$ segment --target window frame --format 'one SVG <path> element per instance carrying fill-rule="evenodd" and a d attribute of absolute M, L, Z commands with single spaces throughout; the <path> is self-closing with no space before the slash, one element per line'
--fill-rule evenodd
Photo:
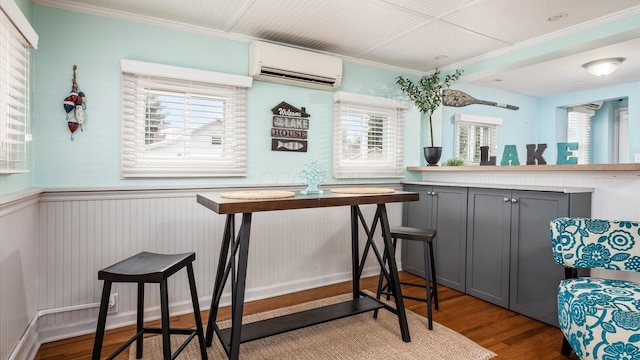
<path fill-rule="evenodd" d="M 121 178 L 169 178 L 246 177 L 247 149 L 246 102 L 247 90 L 252 84 L 252 78 L 243 76 L 123 59 L 121 63 Z M 182 123 L 174 121 L 179 127 L 172 129 L 179 131 L 174 142 L 185 145 L 189 156 L 179 157 L 168 150 L 149 156 L 144 154 L 145 149 L 158 148 L 162 142 L 149 142 L 147 116 L 149 94 L 166 97 L 165 102 L 170 103 L 169 99 L 180 100 L 185 108 L 180 112 L 180 116 L 184 116 Z M 213 125 L 216 120 L 211 120 L 191 126 L 190 121 L 195 119 L 195 111 L 189 112 L 189 106 L 196 107 L 208 102 L 214 103 L 219 100 L 223 104 L 219 109 L 221 114 L 220 129 L 205 129 L 198 133 L 197 130 Z M 220 149 L 203 149 L 196 145 L 220 146 Z M 191 135 L 201 137 L 212 137 L 206 141 L 199 141 Z M 220 137 L 221 144 L 215 144 L 214 135 Z M 169 128 L 165 135 L 172 135 Z M 196 105 L 196 99 L 200 99 L 200 105 Z M 214 114 L 211 109 L 209 115 Z"/>
<path fill-rule="evenodd" d="M 593 117 L 595 114 L 595 110 L 588 109 L 583 106 L 577 106 L 567 108 L 567 124 L 566 128 L 567 134 L 567 142 L 578 142 L 578 149 L 573 151 L 574 156 L 578 157 L 578 164 L 591 164 L 593 161 L 593 136 L 592 132 L 593 126 Z M 572 125 L 572 121 L 581 121 L 581 124 L 574 124 L 575 129 L 569 129 Z M 579 136 L 576 138 L 571 137 L 572 132 L 577 132 L 580 134 L 573 134 Z"/>
<path fill-rule="evenodd" d="M 333 96 L 334 104 L 333 127 L 333 177 L 337 179 L 344 178 L 402 178 L 404 174 L 404 114 L 410 107 L 409 102 L 392 99 L 367 95 L 343 92 L 336 92 Z M 360 135 L 359 153 L 371 150 L 371 142 L 380 143 L 382 159 L 363 159 L 345 158 L 344 144 L 342 140 L 345 136 L 348 128 Z M 377 136 L 380 133 L 364 127 L 372 118 L 383 119 L 381 138 Z M 357 124 L 358 119 L 363 127 Z"/>
<path fill-rule="evenodd" d="M 29 148 L 28 144 L 32 139 L 30 128 L 30 53 L 32 49 L 37 49 L 38 35 L 14 2 L 10 0 L 0 0 L 0 62 L 0 107 L 1 111 L 0 116 L 0 174 L 17 174 L 30 172 L 29 155 Z"/>
<path fill-rule="evenodd" d="M 489 146 L 489 157 L 493 156 L 497 156 L 498 134 L 498 127 L 503 123 L 503 119 L 499 118 L 466 114 L 456 113 L 454 117 L 454 157 L 463 159 L 466 165 L 479 165 L 481 160 L 480 155 L 480 146 Z M 460 157 L 461 148 L 460 139 L 460 133 L 463 128 L 473 128 L 467 137 L 469 144 L 476 143 L 471 141 L 471 136 L 475 134 L 477 128 L 488 128 L 489 132 L 488 137 L 488 144 L 479 143 L 472 154 L 471 146 L 469 146 L 465 157 Z"/>

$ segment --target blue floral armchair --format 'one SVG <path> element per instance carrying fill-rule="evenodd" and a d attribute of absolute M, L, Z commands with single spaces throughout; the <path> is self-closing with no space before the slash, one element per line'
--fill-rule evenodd
<path fill-rule="evenodd" d="M 560 328 L 565 336 L 561 353 L 568 356 L 572 350 L 582 359 L 615 360 L 613 359 L 640 360 L 640 284 L 632 281 L 578 277 L 576 269 L 605 269 L 640 272 L 640 224 L 636 222 L 599 220 L 586 218 L 562 218 L 551 221 L 551 236 L 554 259 L 556 263 L 565 267 L 570 276 L 561 282 L 558 288 L 558 314 Z"/>

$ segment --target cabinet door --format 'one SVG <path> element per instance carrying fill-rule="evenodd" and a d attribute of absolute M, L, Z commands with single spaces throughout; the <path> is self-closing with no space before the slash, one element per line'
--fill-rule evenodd
<path fill-rule="evenodd" d="M 459 291 L 465 292 L 465 275 L 467 208 L 467 188 L 455 187 L 444 187 L 434 186 L 432 192 L 433 204 L 430 218 L 431 222 L 430 226 L 437 231 L 434 246 L 437 282 L 443 285 Z"/>
<path fill-rule="evenodd" d="M 403 206 L 403 225 L 411 227 L 427 228 L 431 225 L 428 223 L 429 213 L 432 206 L 433 198 L 430 194 L 432 190 L 432 186 L 412 186 L 406 185 L 405 190 L 419 193 L 419 201 L 405 202 Z M 424 277 L 424 267 L 423 248 L 422 243 L 415 241 L 409 241 L 403 240 L 401 253 L 402 255 L 402 269 L 415 275 Z"/>
<path fill-rule="evenodd" d="M 466 293 L 503 307 L 508 307 L 509 285 L 509 261 L 511 205 L 511 191 L 494 189 L 469 189 L 468 208 L 466 275 Z"/>
<path fill-rule="evenodd" d="M 512 197 L 515 201 L 512 208 L 511 259 L 511 273 L 509 309 L 558 327 L 557 307 L 557 288 L 559 283 L 564 277 L 563 267 L 556 265 L 553 259 L 549 231 L 549 222 L 557 217 L 569 216 L 569 194 L 528 191 L 514 191 Z"/>

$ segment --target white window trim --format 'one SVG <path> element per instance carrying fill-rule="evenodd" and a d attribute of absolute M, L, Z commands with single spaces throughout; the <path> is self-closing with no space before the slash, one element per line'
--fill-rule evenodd
<path fill-rule="evenodd" d="M 14 174 L 30 172 L 29 166 L 29 150 L 27 143 L 31 141 L 30 124 L 30 51 L 38 46 L 38 35 L 13 0 L 0 0 L 0 15 L 3 19 L 2 42 L 0 46 L 0 55 L 2 59 L 0 63 L 0 70 L 2 74 L 0 94 L 0 146 L 0 174 Z"/>
<path fill-rule="evenodd" d="M 334 106 L 333 129 L 333 174 L 334 178 L 400 178 L 404 176 L 403 159 L 404 118 L 403 114 L 410 106 L 410 102 L 380 97 L 339 91 L 333 94 Z M 388 140 L 389 144 L 394 147 L 395 158 L 384 160 L 362 160 L 342 159 L 340 150 L 342 133 L 340 116 L 341 110 L 349 107 L 372 108 L 372 113 L 376 111 L 385 112 L 395 112 L 395 134 L 394 138 Z"/>
<path fill-rule="evenodd" d="M 121 71 L 142 75 L 162 77 L 207 83 L 213 83 L 211 84 L 250 88 L 252 85 L 253 78 L 244 76 L 187 68 L 161 64 L 151 63 L 126 59 L 121 59 Z"/>
<path fill-rule="evenodd" d="M 21 11 L 17 5 L 14 0 L 0 0 L 0 9 L 3 11 L 16 27 L 18 30 L 33 49 L 38 49 L 38 44 L 39 38 L 36 32 L 31 25 L 27 19 Z"/>
<path fill-rule="evenodd" d="M 127 84 L 150 83 L 152 87 L 154 83 L 163 83 L 162 87 L 170 86 L 171 81 L 175 81 L 175 85 L 178 92 L 187 84 L 187 88 L 200 89 L 204 90 L 211 86 L 219 88 L 224 93 L 229 91 L 233 92 L 233 88 L 241 89 L 243 93 L 233 101 L 240 100 L 239 105 L 245 108 L 231 107 L 229 111 L 239 110 L 238 118 L 230 118 L 234 124 L 222 131 L 232 131 L 229 146 L 223 148 L 223 153 L 230 154 L 222 158 L 203 160 L 196 157 L 184 162 L 180 161 L 168 160 L 161 165 L 151 157 L 138 155 L 131 156 L 131 152 L 145 144 L 145 139 L 140 137 L 138 126 L 144 126 L 144 119 L 140 121 L 139 109 L 140 105 L 122 100 L 122 123 L 121 178 L 161 178 L 214 177 L 242 177 L 246 175 L 246 89 L 252 85 L 253 79 L 249 77 L 187 68 L 122 59 L 121 64 L 122 79 L 128 79 L 122 83 L 122 96 L 144 96 L 136 86 L 132 88 Z M 211 161 L 211 165 L 203 167 L 204 163 Z M 190 91 L 184 94 L 190 99 Z M 238 134 L 241 138 L 233 137 Z"/>

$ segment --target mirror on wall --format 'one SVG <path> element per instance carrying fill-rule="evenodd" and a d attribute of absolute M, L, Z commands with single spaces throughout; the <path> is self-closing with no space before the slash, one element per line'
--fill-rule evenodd
<path fill-rule="evenodd" d="M 629 134 L 628 97 L 593 101 L 584 103 L 568 105 L 559 108 L 560 123 L 564 122 L 565 138 L 566 142 L 578 142 L 578 150 L 573 152 L 578 159 L 578 164 L 608 164 L 629 163 Z"/>

